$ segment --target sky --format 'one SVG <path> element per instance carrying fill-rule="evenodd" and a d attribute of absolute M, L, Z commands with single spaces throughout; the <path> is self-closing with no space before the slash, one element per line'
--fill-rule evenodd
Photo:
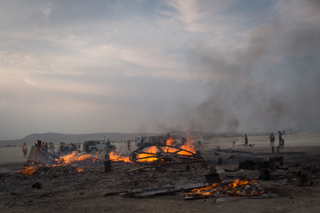
<path fill-rule="evenodd" d="M 161 133 L 171 131 L 236 132 L 275 132 L 279 130 L 320 131 L 320 1 L 316 0 L 133 0 L 0 0 L 0 140 L 19 139 L 33 133 L 51 132 L 73 134 L 108 132 L 134 133 L 141 132 Z"/>

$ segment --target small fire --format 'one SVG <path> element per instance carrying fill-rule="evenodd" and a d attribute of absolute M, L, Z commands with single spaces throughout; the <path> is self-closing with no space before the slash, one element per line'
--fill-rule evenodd
<path fill-rule="evenodd" d="M 19 171 L 21 174 L 26 175 L 31 175 L 35 174 L 38 170 L 38 167 L 42 165 L 37 166 L 33 164 L 35 163 L 32 162 L 33 165 L 32 165 L 28 167 L 25 167 L 21 170 L 23 171 Z"/>
<path fill-rule="evenodd" d="M 219 194 L 225 194 L 231 196 L 256 196 L 261 194 L 265 192 L 257 186 L 257 181 L 255 180 L 234 180 L 233 182 L 226 185 L 224 184 L 215 183 L 209 186 L 202 188 L 198 189 L 194 189 L 189 193 L 185 196 L 185 198 L 192 197 L 214 197 Z"/>
<path fill-rule="evenodd" d="M 194 142 L 194 140 L 192 136 L 189 132 L 185 132 L 187 133 L 187 143 L 181 146 L 181 148 L 191 152 L 196 153 Z M 190 153 L 186 152 L 182 152 L 179 154 L 190 155 L 191 155 Z"/>
<path fill-rule="evenodd" d="M 89 154 L 81 155 L 77 155 L 75 150 L 74 152 L 68 155 L 60 157 L 60 159 L 56 161 L 56 165 L 54 166 L 62 166 L 72 164 L 72 163 L 81 161 L 86 160 L 92 160 L 92 162 L 98 162 L 102 160 L 102 158 L 100 158 L 97 156 L 93 156 Z"/>
<path fill-rule="evenodd" d="M 82 168 L 75 168 L 74 170 L 78 173 L 80 173 L 84 171 Z"/>
<path fill-rule="evenodd" d="M 121 153 L 118 154 L 118 155 L 113 152 L 112 151 L 109 155 L 109 159 L 113 161 L 120 161 L 133 163 L 129 160 L 129 157 L 125 157 L 121 156 Z"/>

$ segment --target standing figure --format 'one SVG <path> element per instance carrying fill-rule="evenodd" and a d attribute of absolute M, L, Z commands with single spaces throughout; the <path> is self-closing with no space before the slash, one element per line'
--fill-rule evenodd
<path fill-rule="evenodd" d="M 273 133 L 273 131 L 270 135 L 270 147 L 273 146 L 274 146 L 275 137 Z"/>
<path fill-rule="evenodd" d="M 49 142 L 49 150 L 51 154 L 54 154 L 54 143 L 53 142 Z"/>
<path fill-rule="evenodd" d="M 278 131 L 279 135 L 279 146 L 282 148 L 284 148 L 284 139 L 283 139 L 281 131 Z"/>
<path fill-rule="evenodd" d="M 131 153 L 129 152 L 131 152 L 130 144 L 130 140 L 128 140 L 127 143 L 127 149 L 128 147 L 127 152 Z"/>
<path fill-rule="evenodd" d="M 42 148 L 42 144 L 40 143 L 42 143 L 42 139 L 38 139 L 36 145 L 38 149 L 41 149 Z"/>
<path fill-rule="evenodd" d="M 24 142 L 22 146 L 22 152 L 23 150 L 24 157 L 27 157 L 27 146 Z"/>
<path fill-rule="evenodd" d="M 248 138 L 246 134 L 245 135 L 244 137 L 245 143 L 244 145 L 248 145 Z"/>
<path fill-rule="evenodd" d="M 64 150 L 65 152 L 65 148 L 64 144 L 65 146 L 64 142 L 60 142 L 60 156 L 64 156 L 65 155 Z"/>
<path fill-rule="evenodd" d="M 48 151 L 48 147 L 49 149 L 47 141 L 44 146 L 44 149 L 47 153 Z"/>

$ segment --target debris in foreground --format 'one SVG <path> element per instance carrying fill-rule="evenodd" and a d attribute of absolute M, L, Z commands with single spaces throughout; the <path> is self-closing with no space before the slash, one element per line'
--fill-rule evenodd
<path fill-rule="evenodd" d="M 224 183 L 215 183 L 211 185 L 202 188 L 196 189 L 194 189 L 190 192 L 184 197 L 185 200 L 189 200 L 196 199 L 214 197 L 220 197 L 224 195 L 233 196 L 246 196 L 244 197 L 258 196 L 264 193 L 263 189 L 259 186 L 256 180 L 234 180 L 234 181 L 228 184 Z"/>

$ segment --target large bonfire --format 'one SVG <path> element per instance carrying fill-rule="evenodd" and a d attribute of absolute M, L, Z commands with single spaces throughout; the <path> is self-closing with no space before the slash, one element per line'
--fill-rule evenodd
<path fill-rule="evenodd" d="M 154 143 L 148 146 L 143 146 L 133 152 L 130 156 L 130 160 L 136 163 L 152 165 L 157 165 L 169 163 L 169 164 L 174 163 L 190 163 L 201 162 L 203 159 L 196 155 L 195 144 L 192 136 L 187 131 L 187 138 L 182 138 L 180 143 L 177 142 L 174 137 L 168 137 L 165 143 L 162 142 L 162 137 L 160 143 Z"/>

